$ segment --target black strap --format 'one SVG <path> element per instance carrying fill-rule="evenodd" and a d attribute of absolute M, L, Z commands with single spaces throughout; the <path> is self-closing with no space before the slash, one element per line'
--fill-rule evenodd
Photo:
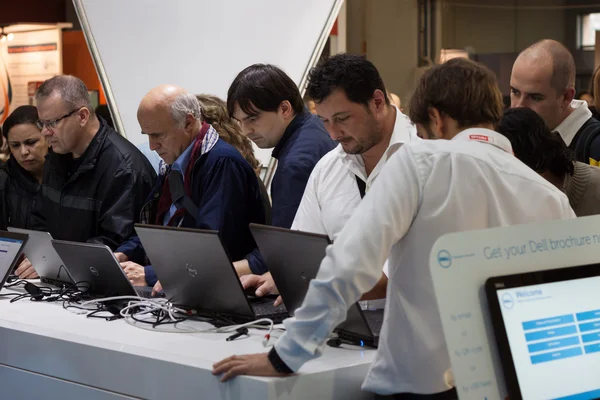
<path fill-rule="evenodd" d="M 294 371 L 290 369 L 280 357 L 275 349 L 273 346 L 268 354 L 268 359 L 276 371 L 282 373 L 290 374 L 294 372 Z"/>
<path fill-rule="evenodd" d="M 576 140 L 575 147 L 574 151 L 576 160 L 584 163 L 589 164 L 590 160 L 590 151 L 592 143 L 600 133 L 600 122 L 593 118 L 590 118 L 582 127 L 580 132 L 575 136 L 574 141 Z"/>
<path fill-rule="evenodd" d="M 199 213 L 199 209 L 185 192 L 184 180 L 182 174 L 178 171 L 172 168 L 168 176 L 169 187 L 171 195 L 172 201 L 178 209 L 183 208 L 195 219 Z"/>
<path fill-rule="evenodd" d="M 359 175 L 355 175 L 356 180 L 361 198 L 361 199 L 364 198 L 366 191 L 366 184 L 362 179 L 357 176 Z"/>

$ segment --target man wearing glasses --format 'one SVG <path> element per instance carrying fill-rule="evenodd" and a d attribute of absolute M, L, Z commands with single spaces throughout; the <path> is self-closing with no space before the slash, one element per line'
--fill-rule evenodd
<path fill-rule="evenodd" d="M 96 116 L 90 102 L 87 88 L 81 80 L 72 76 L 57 76 L 44 82 L 35 94 L 39 117 L 38 124 L 52 149 L 47 156 L 39 200 L 33 213 L 39 229 L 49 231 L 55 239 L 96 242 L 105 244 L 114 249 L 134 233 L 134 223 L 138 220 L 140 210 L 154 183 L 156 175 L 148 160 L 137 148 Z"/>

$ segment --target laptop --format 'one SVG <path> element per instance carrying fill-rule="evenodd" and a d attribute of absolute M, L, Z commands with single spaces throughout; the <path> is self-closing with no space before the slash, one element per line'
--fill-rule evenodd
<path fill-rule="evenodd" d="M 315 278 L 325 254 L 326 248 L 331 242 L 327 236 L 270 226 L 255 224 L 250 224 L 250 229 L 288 311 L 293 314 L 302 304 L 311 280 Z M 383 310 L 361 310 L 358 303 L 349 308 L 346 320 L 335 329 L 339 337 L 356 344 L 377 347 L 381 328 L 383 321 Z"/>
<path fill-rule="evenodd" d="M 600 294 L 600 264 L 595 264 L 488 278 L 485 289 L 498 350 L 510 399 L 600 399 Z"/>
<path fill-rule="evenodd" d="M 0 231 L 0 288 L 4 286 L 4 285 L 16 266 L 22 252 L 28 240 L 28 236 L 29 235 L 4 231 Z"/>
<path fill-rule="evenodd" d="M 152 287 L 134 287 L 129 280 L 109 247 L 103 244 L 83 243 L 56 240 L 52 240 L 52 245 L 61 259 L 73 280 L 80 287 L 89 287 L 89 294 L 99 297 L 128 296 L 136 296 L 150 298 Z"/>
<path fill-rule="evenodd" d="M 255 298 L 246 296 L 230 258 L 221 242 L 217 231 L 192 229 L 136 224 L 135 229 L 163 287 L 166 296 L 171 303 L 191 308 L 202 313 L 222 316 L 234 322 L 246 322 L 262 318 L 270 318 L 277 324 L 289 316 L 284 306 L 274 307 L 272 298 Z"/>
<path fill-rule="evenodd" d="M 40 277 L 41 282 L 51 284 L 55 286 L 62 287 L 68 286 L 74 284 L 62 261 L 52 246 L 52 236 L 47 232 L 9 227 L 7 231 L 25 234 L 29 235 L 29 240 L 25 246 L 23 252 L 32 264 Z"/>

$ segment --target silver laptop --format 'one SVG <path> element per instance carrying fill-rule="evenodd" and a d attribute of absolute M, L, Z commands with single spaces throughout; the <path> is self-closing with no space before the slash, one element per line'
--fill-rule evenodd
<path fill-rule="evenodd" d="M 24 247 L 28 240 L 28 236 L 25 234 L 16 233 L 4 231 L 0 231 L 0 288 L 4 286 L 9 276 L 15 268 Z"/>
<path fill-rule="evenodd" d="M 52 245 L 64 263 L 67 270 L 78 288 L 88 288 L 90 294 L 98 297 L 129 296 L 150 297 L 152 287 L 133 287 L 111 249 L 107 245 L 52 240 Z"/>
<path fill-rule="evenodd" d="M 73 282 L 61 259 L 56 252 L 52 244 L 52 236 L 47 232 L 8 227 L 8 231 L 29 235 L 29 239 L 24 248 L 23 252 L 35 269 L 42 282 L 61 287 L 72 285 Z"/>
<path fill-rule="evenodd" d="M 289 316 L 285 307 L 273 305 L 274 299 L 260 298 L 247 298 L 232 263 L 221 242 L 217 231 L 189 229 L 136 224 L 135 229 L 163 287 L 166 296 L 172 303 L 188 307 L 210 315 L 221 316 L 237 323 L 262 318 L 271 318 L 276 324 Z"/>

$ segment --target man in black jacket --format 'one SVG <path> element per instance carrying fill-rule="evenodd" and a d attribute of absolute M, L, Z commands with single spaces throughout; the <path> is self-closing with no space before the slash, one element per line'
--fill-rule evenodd
<path fill-rule="evenodd" d="M 42 132 L 53 150 L 47 155 L 39 202 L 34 211 L 37 228 L 49 231 L 55 239 L 103 243 L 114 249 L 134 233 L 134 224 L 138 219 L 141 208 L 155 181 L 156 175 L 150 163 L 137 148 L 96 116 L 90 102 L 87 88 L 81 80 L 72 76 L 57 76 L 44 82 L 35 94 Z"/>

